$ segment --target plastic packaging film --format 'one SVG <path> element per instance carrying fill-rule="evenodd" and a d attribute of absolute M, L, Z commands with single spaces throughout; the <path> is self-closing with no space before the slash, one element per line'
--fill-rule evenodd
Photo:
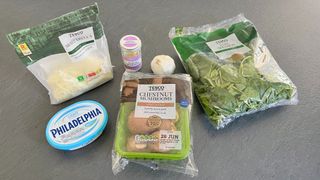
<path fill-rule="evenodd" d="M 56 18 L 40 25 L 14 32 L 7 35 L 8 40 L 14 47 L 21 60 L 39 81 L 45 86 L 49 93 L 50 99 L 52 104 L 57 104 L 66 101 L 96 87 L 112 79 L 113 75 L 107 40 L 103 30 L 103 27 L 99 19 L 99 13 L 97 4 L 95 4 L 69 13 Z"/>
<path fill-rule="evenodd" d="M 169 34 L 170 39 L 186 70 L 192 77 L 194 85 L 194 91 L 211 123 L 218 129 L 223 128 L 237 117 L 277 106 L 298 104 L 297 91 L 296 87 L 285 73 L 281 69 L 276 62 L 258 33 L 253 23 L 240 14 L 235 17 L 216 24 L 210 24 L 198 27 L 176 27 L 172 28 Z"/>
<path fill-rule="evenodd" d="M 121 85 L 121 101 L 116 130 L 116 134 L 112 156 L 112 168 L 115 175 L 120 172 L 126 167 L 129 162 L 137 163 L 151 168 L 155 170 L 162 169 L 183 173 L 192 176 L 197 176 L 198 170 L 193 160 L 192 143 L 192 138 L 190 125 L 191 119 L 191 110 L 193 102 L 192 97 L 191 77 L 187 74 L 165 75 L 155 75 L 139 73 L 124 73 Z"/>

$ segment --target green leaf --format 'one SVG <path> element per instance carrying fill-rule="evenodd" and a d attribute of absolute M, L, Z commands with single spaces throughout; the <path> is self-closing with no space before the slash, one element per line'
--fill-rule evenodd
<path fill-rule="evenodd" d="M 259 75 L 259 74 L 254 65 L 253 58 L 252 56 L 247 56 L 247 57 L 243 59 L 240 65 L 240 74 L 241 72 L 242 76 L 247 77 L 258 77 Z"/>
<path fill-rule="evenodd" d="M 214 54 L 206 44 L 206 42 L 224 38 L 233 33 L 235 34 L 240 41 L 248 46 L 251 41 L 257 37 L 257 33 L 255 28 L 251 22 L 246 21 L 234 24 L 227 28 L 216 29 L 216 30 L 188 35 L 181 35 L 173 39 L 173 43 L 184 62 L 187 68 L 188 73 L 193 77 L 194 89 L 195 93 L 199 100 L 205 112 L 213 124 L 218 127 L 224 122 L 225 118 L 233 118 L 248 112 L 266 108 L 269 105 L 280 101 L 289 99 L 293 96 L 294 88 L 291 84 L 287 84 L 282 82 L 272 82 L 267 80 L 256 68 L 254 62 L 254 56 L 250 53 L 244 54 L 244 59 L 237 61 L 233 61 L 226 59 L 220 60 L 215 58 Z"/>
<path fill-rule="evenodd" d="M 195 93 L 199 99 L 202 106 L 208 116 L 214 125 L 218 125 L 222 123 L 224 118 L 229 117 L 235 117 L 249 111 L 257 110 L 265 107 L 269 104 L 277 102 L 281 100 L 288 99 L 292 96 L 293 87 L 287 84 L 279 82 L 271 82 L 266 80 L 257 70 L 254 65 L 252 56 L 245 57 L 240 64 L 223 62 L 214 58 L 209 57 L 204 54 L 197 54 L 192 56 L 191 56 L 188 62 L 188 69 L 193 72 L 189 72 L 193 77 Z"/>

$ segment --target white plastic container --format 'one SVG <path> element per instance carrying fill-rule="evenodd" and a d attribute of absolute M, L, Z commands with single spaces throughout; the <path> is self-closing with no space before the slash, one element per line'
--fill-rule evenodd
<path fill-rule="evenodd" d="M 140 70 L 142 66 L 141 49 L 141 42 L 140 38 L 134 35 L 127 35 L 123 37 L 122 37 L 120 41 L 120 45 L 122 57 L 124 64 L 124 66 L 127 72 L 135 72 Z"/>
<path fill-rule="evenodd" d="M 46 138 L 49 144 L 56 149 L 69 151 L 78 149 L 87 145 L 92 142 L 99 137 L 105 128 L 107 124 L 108 120 L 108 114 L 105 108 L 98 102 L 89 100 L 87 100 L 78 102 L 60 110 L 51 118 L 47 125 L 46 132 Z"/>

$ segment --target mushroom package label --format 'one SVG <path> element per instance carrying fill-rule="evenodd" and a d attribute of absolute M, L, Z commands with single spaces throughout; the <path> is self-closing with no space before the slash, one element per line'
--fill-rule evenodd
<path fill-rule="evenodd" d="M 175 97 L 175 93 L 176 85 L 174 84 L 153 84 L 151 85 L 139 84 L 137 88 L 137 97 L 135 111 L 135 117 L 147 118 L 154 115 L 158 116 L 163 119 L 174 119 L 176 116 Z"/>
<path fill-rule="evenodd" d="M 192 167 L 187 174 L 194 176 L 198 173 L 192 158 L 192 146 L 190 126 L 191 116 L 191 108 L 193 103 L 192 96 L 192 92 L 191 77 L 186 74 L 164 75 L 159 75 L 139 73 L 133 73 L 125 72 L 122 78 L 121 87 L 121 101 L 116 130 L 113 154 L 113 172 L 116 174 L 124 169 L 126 165 L 122 161 L 133 162 L 137 162 L 153 168 L 150 163 L 156 166 L 171 167 L 175 167 L 170 170 L 179 172 L 182 169 Z"/>
<path fill-rule="evenodd" d="M 113 75 L 107 40 L 103 28 L 102 24 L 99 18 L 99 12 L 97 3 L 71 12 L 39 25 L 8 34 L 7 37 L 9 41 L 13 46 L 22 62 L 43 85 L 48 91 L 50 98 L 52 104 L 56 104 L 66 101 L 96 87 L 112 79 Z"/>
<path fill-rule="evenodd" d="M 168 119 L 168 121 L 176 121 L 176 117 L 178 117 L 176 110 L 176 106 L 175 102 L 176 100 L 175 95 L 176 91 L 176 84 L 153 84 L 149 85 L 143 84 L 138 84 L 137 90 L 137 94 L 134 117 L 132 118 L 147 118 L 148 120 L 147 126 L 153 127 L 160 127 L 159 135 L 159 150 L 167 150 L 174 149 L 181 150 L 181 131 L 177 131 L 175 126 L 172 122 L 168 127 L 165 126 L 161 127 L 164 120 Z M 135 138 L 135 143 L 143 143 L 140 138 Z M 144 140 L 148 139 L 144 137 Z M 154 143 L 153 141 L 150 143 Z M 146 144 L 149 142 L 145 142 Z"/>

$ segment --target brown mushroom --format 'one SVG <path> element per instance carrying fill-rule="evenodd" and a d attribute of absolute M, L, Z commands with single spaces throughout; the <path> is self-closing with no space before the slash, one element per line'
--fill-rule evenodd
<path fill-rule="evenodd" d="M 138 84 L 139 84 L 139 80 L 137 79 L 133 79 L 135 80 L 126 80 L 125 82 L 125 86 L 130 87 L 137 88 Z"/>
<path fill-rule="evenodd" d="M 146 150 L 147 144 L 143 143 L 140 143 L 136 142 L 135 137 L 135 135 L 130 136 L 127 140 L 127 151 L 132 152 L 141 152 Z"/>
<path fill-rule="evenodd" d="M 159 129 L 162 130 L 170 130 L 174 131 L 176 130 L 175 123 L 174 125 L 175 121 L 174 120 L 166 119 L 162 120 L 162 121 Z"/>
<path fill-rule="evenodd" d="M 160 77 L 156 77 L 154 78 L 153 79 L 152 84 L 162 84 L 163 80 L 164 79 Z"/>
<path fill-rule="evenodd" d="M 126 97 L 127 97 L 133 94 L 134 90 L 134 88 L 130 87 L 125 87 L 123 91 L 123 95 Z"/>
<path fill-rule="evenodd" d="M 148 148 L 146 148 L 152 152 L 166 152 L 170 150 L 168 150 L 160 149 L 160 131 L 156 131 L 150 135 L 154 136 L 155 136 L 155 137 L 157 140 L 153 142 L 149 142 L 148 144 Z"/>
<path fill-rule="evenodd" d="M 176 110 L 176 118 L 174 119 L 169 119 L 175 123 L 177 123 L 178 122 L 180 117 L 179 114 L 179 110 Z"/>
<path fill-rule="evenodd" d="M 159 127 L 156 126 L 150 126 L 150 124 L 148 120 L 148 118 L 140 118 L 134 117 L 134 111 L 132 111 L 129 116 L 128 119 L 127 126 L 129 130 L 132 134 L 146 134 L 150 133 L 154 131 Z"/>

